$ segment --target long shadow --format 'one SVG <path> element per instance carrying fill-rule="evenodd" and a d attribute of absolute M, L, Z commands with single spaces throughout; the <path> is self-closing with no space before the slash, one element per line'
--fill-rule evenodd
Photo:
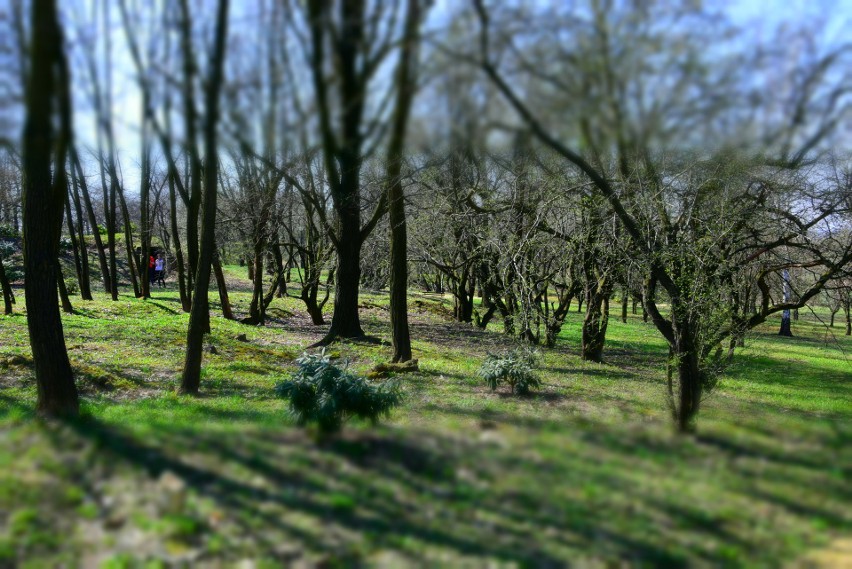
<path fill-rule="evenodd" d="M 160 304 L 160 302 L 167 299 L 154 299 L 153 296 L 151 300 L 146 301 L 146 305 L 155 307 L 169 314 L 174 315 L 179 315 L 183 313 L 182 310 L 176 310 Z"/>
<path fill-rule="evenodd" d="M 645 378 L 640 375 L 624 371 L 605 368 L 600 369 L 594 368 L 578 368 L 556 367 L 545 367 L 543 371 L 571 376 L 601 376 L 613 379 L 627 379 L 652 383 L 653 381 Z"/>
<path fill-rule="evenodd" d="M 209 441 L 209 447 L 214 450 L 220 460 L 238 463 L 278 483 L 286 483 L 293 491 L 282 493 L 243 483 L 221 475 L 211 470 L 173 458 L 155 446 L 143 443 L 117 428 L 93 418 L 68 423 L 78 434 L 95 442 L 101 450 L 138 467 L 151 477 L 157 477 L 167 469 L 185 481 L 188 486 L 226 506 L 238 510 L 256 511 L 256 505 L 265 502 L 276 503 L 288 509 L 298 509 L 317 517 L 331 519 L 352 529 L 370 534 L 381 543 L 393 544 L 393 535 L 408 536 L 441 547 L 447 547 L 464 554 L 491 557 L 543 567 L 559 567 L 565 565 L 563 561 L 549 556 L 530 543 L 524 548 L 515 544 L 511 547 L 498 546 L 463 536 L 449 528 L 436 528 L 399 515 L 395 517 L 385 516 L 380 518 L 354 510 L 341 510 L 317 500 L 331 489 L 308 479 L 297 470 L 284 471 L 262 457 L 235 450 L 244 446 L 224 444 L 220 437 Z M 267 522 L 321 550 L 329 545 L 319 537 L 285 524 L 275 516 L 268 516 Z M 182 442 L 191 447 L 196 446 L 203 435 L 196 431 L 171 430 L 167 435 L 171 444 Z M 414 456 L 420 456 L 410 467 L 432 463 L 438 459 L 428 457 L 418 450 Z M 412 448 L 390 446 L 390 453 L 411 453 Z M 378 500 L 369 504 L 375 511 L 387 507 L 384 500 Z M 332 449 L 345 454 L 354 452 L 352 447 L 338 445 Z M 328 477 L 340 476 L 328 471 Z"/>
<path fill-rule="evenodd" d="M 231 432 L 208 428 L 212 419 L 228 425 L 235 420 L 257 421 L 258 416 L 241 409 L 198 409 L 199 426 L 174 426 L 165 421 L 146 431 L 145 440 L 122 427 L 90 417 L 66 423 L 82 438 L 95 443 L 104 462 L 123 462 L 154 478 L 169 470 L 201 495 L 209 498 L 236 518 L 248 512 L 263 524 L 291 536 L 316 552 L 340 547 L 323 532 L 295 527 L 275 512 L 301 512 L 330 525 L 342 526 L 350 534 L 367 535 L 374 546 L 398 549 L 407 539 L 466 555 L 537 567 L 563 567 L 570 563 L 548 549 L 539 532 L 550 527 L 578 550 L 609 555 L 659 566 L 682 567 L 699 558 L 714 564 L 725 564 L 720 552 L 699 547 L 688 556 L 656 544 L 661 538 L 665 544 L 664 529 L 652 527 L 653 544 L 646 532 L 614 531 L 612 505 L 600 507 L 593 501 L 553 500 L 548 490 L 535 486 L 499 487 L 494 481 L 521 473 L 540 472 L 543 478 L 572 488 L 591 480 L 607 494 L 634 495 L 629 476 L 596 466 L 597 453 L 631 457 L 631 448 L 652 446 L 653 441 L 623 433 L 600 434 L 593 423 L 582 428 L 581 436 L 588 445 L 587 453 L 573 457 L 531 458 L 522 452 L 485 447 L 469 437 L 449 437 L 422 430 L 388 428 L 373 432 L 353 431 L 315 448 L 298 430 L 277 431 L 263 425 Z M 750 545 L 717 524 L 714 518 L 680 503 L 636 495 L 650 510 L 674 520 L 686 531 L 746 549 Z M 839 516 L 785 497 L 755 493 L 756 498 L 782 506 L 798 517 L 821 517 L 841 528 L 849 525 Z M 691 445 L 679 457 L 677 440 L 650 451 L 690 461 Z M 500 412 L 455 411 L 518 425 L 517 418 Z M 352 507 L 329 502 L 329 495 L 343 492 L 354 498 Z M 268 538 L 244 528 L 259 547 L 271 547 Z M 58 449 L 69 443 L 67 436 L 58 436 L 54 443 Z M 19 407 L 16 401 L 0 394 L 0 402 Z M 565 430 L 566 422 L 539 421 Z M 427 506 L 438 512 L 434 519 L 422 513 Z M 346 566 L 358 566 L 358 558 L 346 558 Z M 475 512 L 482 512 L 489 525 L 482 525 Z M 640 514 L 652 525 L 655 515 Z"/>

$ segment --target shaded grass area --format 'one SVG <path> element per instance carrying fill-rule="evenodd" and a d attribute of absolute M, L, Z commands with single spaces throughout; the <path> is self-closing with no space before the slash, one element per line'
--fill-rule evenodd
<path fill-rule="evenodd" d="M 84 417 L 71 423 L 44 423 L 32 417 L 34 397 L 24 316 L 0 319 L 0 566 L 21 562 L 119 567 L 157 560 L 168 565 L 234 563 L 251 558 L 261 567 L 303 563 L 308 566 L 460 566 L 555 567 L 618 563 L 635 567 L 777 566 L 850 530 L 850 401 L 852 397 L 852 341 L 830 337 L 812 321 L 797 322 L 793 339 L 778 338 L 770 325 L 756 333 L 704 405 L 696 438 L 673 435 L 663 397 L 663 341 L 640 317 L 611 323 L 606 364 L 588 364 L 577 357 L 580 317 L 572 312 L 556 349 L 543 353 L 543 391 L 523 399 L 488 391 L 475 374 L 486 352 L 507 349 L 511 343 L 497 332 L 483 332 L 444 320 L 438 298 L 419 294 L 412 299 L 414 347 L 422 372 L 403 376 L 407 401 L 383 427 L 352 424 L 339 438 L 321 443 L 293 425 L 283 402 L 273 398 L 273 385 L 294 370 L 293 359 L 325 330 L 307 327 L 300 304 L 288 298 L 273 302 L 282 313 L 263 329 L 214 317 L 209 342 L 218 353 L 206 354 L 200 399 L 174 396 L 182 361 L 186 320 L 173 292 L 155 292 L 153 301 L 77 302 L 77 313 L 64 319 L 69 349 L 84 397 Z M 331 347 L 333 357 L 346 358 L 361 373 L 390 356 L 388 345 L 343 343 Z M 366 333 L 388 339 L 385 299 L 365 294 L 362 314 Z M 237 288 L 233 294 L 237 311 L 247 308 L 249 294 Z"/>

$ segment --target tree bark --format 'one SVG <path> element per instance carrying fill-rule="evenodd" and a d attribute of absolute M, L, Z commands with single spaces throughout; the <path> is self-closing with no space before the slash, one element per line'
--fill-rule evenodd
<path fill-rule="evenodd" d="M 214 52 L 211 61 L 211 71 L 205 90 L 205 106 L 206 112 L 204 134 L 204 142 L 206 161 L 204 172 L 204 198 L 202 216 L 201 244 L 198 261 L 198 267 L 187 335 L 187 346 L 180 392 L 184 394 L 197 394 L 200 386 L 200 377 L 203 335 L 209 324 L 208 293 L 211 267 L 216 249 L 215 238 L 218 174 L 218 161 L 216 157 L 216 127 L 218 115 L 219 96 L 223 79 L 223 72 L 227 27 L 228 0 L 219 0 L 217 17 Z"/>
<path fill-rule="evenodd" d="M 699 410 L 702 391 L 702 373 L 699 366 L 699 357 L 691 330 L 682 325 L 680 329 L 676 330 L 676 340 L 672 350 L 674 362 L 670 364 L 676 367 L 678 375 L 678 392 L 676 397 L 672 396 L 671 383 L 669 387 L 672 410 L 678 431 L 682 433 L 694 432 L 694 419 Z"/>
<path fill-rule="evenodd" d="M 420 20 L 419 0 L 408 0 L 405 28 L 396 78 L 397 97 L 389 146 L 388 166 L 386 171 L 390 240 L 390 318 L 393 352 L 392 363 L 410 361 L 412 357 L 407 301 L 408 278 L 407 233 L 403 186 L 401 176 L 406 128 L 416 86 L 417 41 L 416 37 Z"/>
<path fill-rule="evenodd" d="M 778 334 L 782 336 L 792 337 L 793 335 L 791 329 L 791 312 L 788 308 L 782 311 L 782 317 L 781 326 Z M 782 270 L 783 290 L 783 301 L 785 304 L 791 301 L 791 293 L 789 281 L 790 277 L 787 269 Z"/>
<path fill-rule="evenodd" d="M 57 259 L 56 268 L 55 266 L 58 291 L 60 300 L 61 301 L 62 311 L 68 314 L 73 314 L 73 308 L 64 279 L 60 264 Z"/>
<path fill-rule="evenodd" d="M 83 279 L 80 249 L 71 214 L 71 210 L 69 194 L 70 186 L 65 193 L 65 207 L 64 207 L 66 222 L 72 246 L 72 253 L 74 261 L 75 272 L 81 293 L 83 289 Z"/>
<path fill-rule="evenodd" d="M 71 175 L 71 185 L 68 192 L 73 200 L 74 207 L 77 218 L 77 241 L 80 252 L 79 267 L 79 282 L 81 298 L 87 301 L 93 300 L 91 289 L 91 284 L 88 253 L 83 226 L 84 221 L 80 198 L 78 194 L 78 183 L 75 165 L 72 163 L 70 167 Z M 69 202 L 67 205 L 70 211 L 71 204 Z"/>
<path fill-rule="evenodd" d="M 191 300 L 187 282 L 183 252 L 179 235 L 179 230 L 177 218 L 177 200 L 174 175 L 171 169 L 168 175 L 169 196 L 170 204 L 170 224 L 172 232 L 172 239 L 174 244 L 179 294 L 183 312 L 189 313 L 191 309 Z"/>
<path fill-rule="evenodd" d="M 587 285 L 586 300 L 586 311 L 582 327 L 581 356 L 583 360 L 592 361 L 599 363 L 603 361 L 603 353 L 609 316 L 609 301 L 610 293 L 607 283 L 594 282 Z"/>
<path fill-rule="evenodd" d="M 147 110 L 148 104 L 148 90 L 143 90 L 143 109 L 141 138 L 142 156 L 140 188 L 140 264 L 138 265 L 140 281 L 140 293 L 142 298 L 147 299 L 151 297 L 151 269 L 149 259 L 151 254 L 152 228 L 150 210 L 150 190 L 151 186 L 150 165 L 150 149 L 148 139 Z"/>
<path fill-rule="evenodd" d="M 9 315 L 13 313 L 14 296 L 13 295 L 10 284 L 6 275 L 5 268 L 3 264 L 2 254 L 0 254 L 0 288 L 2 288 L 4 304 L 4 314 Z"/>
<path fill-rule="evenodd" d="M 264 254 L 265 242 L 256 234 L 252 263 L 253 268 L 252 291 L 252 296 L 249 309 L 249 318 L 244 322 L 256 325 L 265 325 L 266 307 L 264 300 L 263 280 L 264 272 Z"/>
<path fill-rule="evenodd" d="M 28 326 L 37 386 L 37 412 L 46 416 L 73 416 L 79 413 L 78 396 L 66 348 L 57 295 L 57 264 L 65 193 L 67 187 L 63 165 L 71 135 L 70 126 L 71 117 L 67 70 L 62 51 L 62 39 L 57 16 L 55 0 L 32 0 L 31 24 L 32 39 L 29 81 L 26 92 L 26 116 L 24 129 L 23 188 L 23 207 L 25 294 Z M 57 141 L 54 136 L 52 121 L 54 102 L 58 102 L 62 125 Z M 55 143 L 57 156 L 50 157 Z"/>
<path fill-rule="evenodd" d="M 360 324 L 358 308 L 360 277 L 360 256 L 362 243 L 360 237 L 360 207 L 353 208 L 342 203 L 339 213 L 340 238 L 337 250 L 337 263 L 335 283 L 335 295 L 331 325 L 327 337 L 328 341 L 337 338 L 356 338 L 365 336 Z"/>
<path fill-rule="evenodd" d="M 217 285 L 223 317 L 229 320 L 235 320 L 228 294 L 227 285 L 222 268 L 219 256 L 220 255 L 216 254 L 213 261 L 213 269 Z"/>
<path fill-rule="evenodd" d="M 140 273 L 135 255 L 134 248 L 131 222 L 123 188 L 117 185 L 117 193 L 124 223 L 125 249 L 129 274 L 130 274 L 132 287 L 136 298 L 142 297 L 142 292 L 137 277 Z M 148 266 L 147 259 L 144 266 Z"/>
<path fill-rule="evenodd" d="M 101 236 L 84 173 L 78 156 L 75 148 L 72 144 L 70 151 L 71 160 L 77 175 L 77 179 L 91 228 L 98 256 L 99 264 L 101 272 L 104 291 L 108 293 L 112 290 L 112 281 L 106 253 L 106 249 Z"/>

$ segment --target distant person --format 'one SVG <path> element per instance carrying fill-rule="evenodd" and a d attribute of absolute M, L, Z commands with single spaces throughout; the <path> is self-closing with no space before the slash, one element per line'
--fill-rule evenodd
<path fill-rule="evenodd" d="M 161 288 L 165 288 L 164 274 L 165 276 L 165 260 L 163 254 L 159 253 L 157 258 L 155 261 L 154 269 L 155 281 Z"/>
<path fill-rule="evenodd" d="M 149 281 L 152 286 L 155 284 L 156 264 L 156 260 L 154 255 L 150 255 L 149 260 L 149 268 L 148 272 L 149 276 Z"/>

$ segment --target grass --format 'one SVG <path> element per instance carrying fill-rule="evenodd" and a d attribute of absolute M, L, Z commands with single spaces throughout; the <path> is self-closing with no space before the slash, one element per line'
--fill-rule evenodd
<path fill-rule="evenodd" d="M 0 565 L 126 567 L 235 563 L 249 558 L 262 568 L 301 562 L 325 566 L 454 566 L 541 567 L 584 566 L 689 567 L 694 566 L 775 567 L 850 533 L 852 339 L 828 334 L 813 318 L 794 323 L 795 339 L 777 337 L 774 322 L 755 332 L 713 394 L 704 402 L 695 438 L 674 435 L 663 397 L 663 343 L 653 327 L 634 317 L 610 325 L 605 364 L 586 363 L 577 358 L 580 317 L 572 311 L 556 348 L 543 353 L 542 390 L 526 398 L 490 391 L 476 373 L 487 351 L 507 350 L 511 344 L 497 330 L 485 332 L 447 321 L 440 297 L 414 294 L 411 298 L 413 347 L 422 371 L 402 377 L 407 400 L 381 427 L 352 422 L 340 437 L 320 443 L 293 424 L 284 403 L 273 396 L 274 384 L 294 372 L 293 359 L 326 331 L 310 325 L 301 305 L 293 299 L 275 299 L 268 327 L 250 327 L 214 316 L 210 338 L 218 354 L 205 354 L 201 398 L 176 397 L 187 321 L 174 291 L 155 291 L 153 300 L 75 301 L 75 314 L 64 317 L 66 339 L 83 397 L 83 418 L 67 423 L 42 422 L 32 416 L 35 395 L 24 315 L 0 318 Z M 390 357 L 386 344 L 338 343 L 330 351 L 361 373 Z M 369 334 L 389 340 L 385 297 L 368 294 L 362 297 L 363 326 Z M 244 315 L 250 299 L 244 268 L 227 267 L 235 310 Z"/>

